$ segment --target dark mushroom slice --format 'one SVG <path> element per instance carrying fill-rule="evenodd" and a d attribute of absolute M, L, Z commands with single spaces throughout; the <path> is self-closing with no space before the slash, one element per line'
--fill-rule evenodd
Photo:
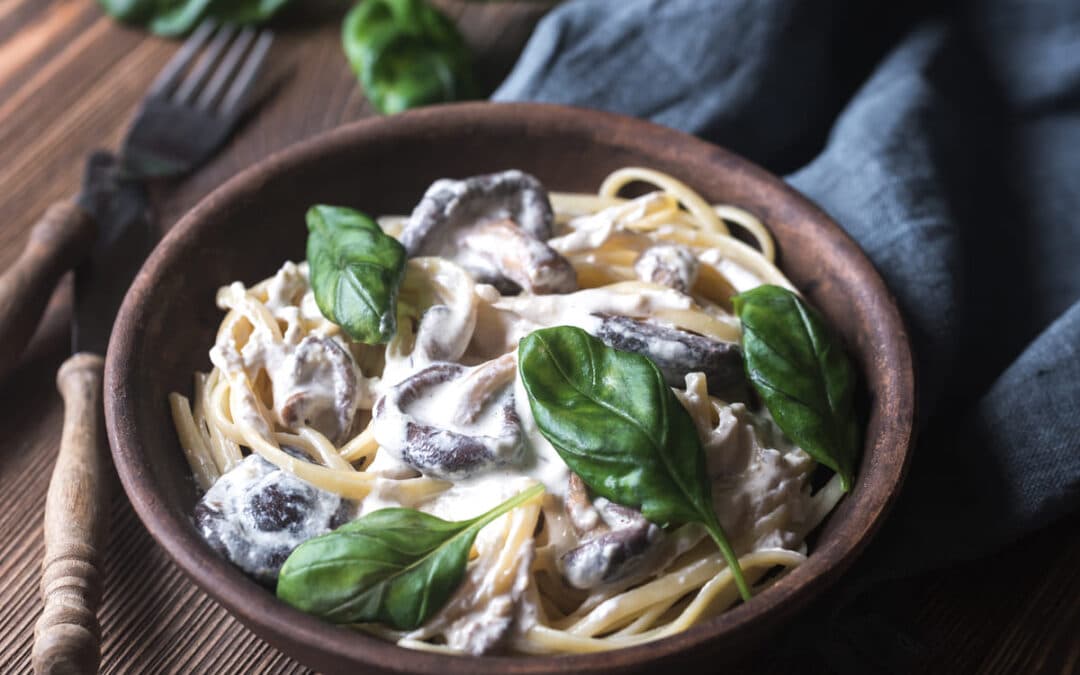
<path fill-rule="evenodd" d="M 583 480 L 575 473 L 570 473 L 567 491 L 564 501 L 568 518 L 577 535 L 582 538 L 591 534 L 595 535 L 610 530 L 589 498 L 588 489 Z"/>
<path fill-rule="evenodd" d="M 661 371 L 668 386 L 685 388 L 685 375 L 692 372 L 703 372 L 707 378 L 709 393 L 727 401 L 748 401 L 749 397 L 741 350 L 737 344 L 714 340 L 699 334 L 621 315 L 597 314 L 601 321 L 595 336 L 612 348 L 641 354 L 651 359 Z"/>
<path fill-rule="evenodd" d="M 489 602 L 482 611 L 478 610 L 462 617 L 448 627 L 448 646 L 474 656 L 479 656 L 500 651 L 509 638 L 520 604 L 505 596 L 493 603 Z"/>
<path fill-rule="evenodd" d="M 439 363 L 425 368 L 387 391 L 375 405 L 373 416 L 376 437 L 383 448 L 397 455 L 402 461 L 426 475 L 451 480 L 460 479 L 511 460 L 517 455 L 522 443 L 520 421 L 514 408 L 512 390 L 500 396 L 493 396 L 490 404 L 500 406 L 497 413 L 498 427 L 496 435 L 485 435 L 475 420 L 454 419 L 455 430 L 417 419 L 408 410 L 432 388 L 464 376 L 470 369 L 457 364 Z"/>
<path fill-rule="evenodd" d="M 335 443 L 340 442 L 350 430 L 357 410 L 358 396 L 356 365 L 350 353 L 333 339 L 310 335 L 302 340 L 280 366 L 268 372 L 273 385 L 275 407 L 283 423 L 290 428 L 308 426 L 317 430 Z"/>
<path fill-rule="evenodd" d="M 253 454 L 220 477 L 195 506 L 194 523 L 201 536 L 212 548 L 261 583 L 271 586 L 276 582 L 278 571 L 290 553 L 304 541 L 327 532 L 345 523 L 356 514 L 356 504 L 337 495 L 320 490 Z"/>
<path fill-rule="evenodd" d="M 471 323 L 467 318 L 463 323 L 450 306 L 440 304 L 429 307 L 422 316 L 416 331 L 414 354 L 419 355 L 426 361 L 452 361 L 458 359 L 464 352 L 472 335 L 475 319 Z"/>
<path fill-rule="evenodd" d="M 479 655 L 503 652 L 523 609 L 524 596 L 532 578 L 530 572 L 535 556 L 535 544 L 529 540 L 518 550 L 513 565 L 511 587 L 502 593 L 492 594 L 483 570 L 471 570 L 441 611 L 410 636 L 425 639 L 441 634 L 445 636 L 447 646 L 472 655 Z"/>
<path fill-rule="evenodd" d="M 598 510 L 590 500 L 584 482 L 573 472 L 570 477 L 566 499 L 566 507 L 572 525 L 583 542 L 560 557 L 561 572 L 569 584 L 580 589 L 590 589 L 619 581 L 640 573 L 651 565 L 656 546 L 663 537 L 663 530 L 648 521 L 638 510 L 607 502 Z"/>
<path fill-rule="evenodd" d="M 461 399 L 454 419 L 462 423 L 471 424 L 476 421 L 491 398 L 513 382 L 516 375 L 516 354 L 511 352 L 471 369 L 463 379 L 466 391 Z"/>
<path fill-rule="evenodd" d="M 492 284 L 508 295 L 523 290 L 533 294 L 566 293 L 577 289 L 576 273 L 569 261 L 545 243 L 552 233 L 553 211 L 546 191 L 536 178 L 513 170 L 456 181 L 444 179 L 434 182 L 413 212 L 400 237 L 410 256 L 435 255 L 452 260 L 465 268 L 479 281 Z"/>
<path fill-rule="evenodd" d="M 662 530 L 652 523 L 645 521 L 638 524 L 604 533 L 565 553 L 560 560 L 563 576 L 572 587 L 587 590 L 615 582 L 638 573 L 647 567 L 651 559 L 650 553 L 662 536 Z"/>
<path fill-rule="evenodd" d="M 644 281 L 664 285 L 684 293 L 689 293 L 696 281 L 700 267 L 700 262 L 692 250 L 685 246 L 669 244 L 653 246 L 643 251 L 635 262 L 634 269 L 639 278 Z"/>
<path fill-rule="evenodd" d="M 440 361 L 457 361 L 465 351 L 476 327 L 477 317 L 477 305 L 473 293 L 473 279 L 458 267 L 448 268 L 449 276 L 444 278 L 438 283 L 445 286 L 446 297 L 425 310 L 415 328 L 415 344 L 409 361 L 414 368 Z"/>
<path fill-rule="evenodd" d="M 436 240 L 449 238 L 450 233 L 459 228 L 486 221 L 510 219 L 535 238 L 545 241 L 551 237 L 554 215 L 546 189 L 536 178 L 517 170 L 476 176 L 461 180 L 440 179 L 434 182 L 427 190 L 401 233 L 400 240 L 411 256 L 421 255 L 423 251 L 438 249 L 442 242 Z"/>
<path fill-rule="evenodd" d="M 464 228 L 457 233 L 455 240 L 461 261 L 474 275 L 478 281 L 492 284 L 505 294 L 512 294 L 520 289 L 532 294 L 570 293 L 578 289 L 576 271 L 568 260 L 544 242 L 529 234 L 511 219 L 484 222 Z"/>

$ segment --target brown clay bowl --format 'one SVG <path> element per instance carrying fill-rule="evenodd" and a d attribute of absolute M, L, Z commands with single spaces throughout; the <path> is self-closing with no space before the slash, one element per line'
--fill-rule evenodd
<path fill-rule="evenodd" d="M 859 247 L 819 208 L 772 175 L 734 154 L 682 133 L 621 116 L 557 106 L 483 103 L 436 107 L 391 117 L 361 121 L 302 143 L 250 168 L 204 199 L 160 242 L 130 289 L 116 323 L 107 358 L 105 389 L 108 432 L 118 473 L 144 525 L 189 577 L 265 640 L 308 665 L 325 672 L 520 673 L 564 672 L 601 673 L 649 669 L 678 662 L 713 664 L 764 637 L 839 577 L 870 540 L 899 491 L 913 435 L 914 377 L 908 336 L 892 296 Z M 560 657 L 451 657 L 408 650 L 320 620 L 285 605 L 203 544 L 189 520 L 197 494 L 173 429 L 166 395 L 172 391 L 190 392 L 192 371 L 209 369 L 207 354 L 222 316 L 213 303 L 217 287 L 237 279 L 249 284 L 273 274 L 284 260 L 304 257 L 304 211 L 313 203 L 347 204 L 373 214 L 408 212 L 432 180 L 517 168 L 533 173 L 552 189 L 593 191 L 607 173 L 626 164 L 653 167 L 680 177 L 710 200 L 734 203 L 758 215 L 776 234 L 782 268 L 839 332 L 863 374 L 868 414 L 864 451 L 855 486 L 823 526 L 807 562 L 747 603 L 676 636 L 642 646 L 609 653 Z"/>

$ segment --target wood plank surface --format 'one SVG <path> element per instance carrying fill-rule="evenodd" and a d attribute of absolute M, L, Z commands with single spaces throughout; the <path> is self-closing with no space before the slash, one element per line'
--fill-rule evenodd
<path fill-rule="evenodd" d="M 31 225 L 50 203 L 75 193 L 86 152 L 117 144 L 134 107 L 158 69 L 177 45 L 119 25 L 103 15 L 92 0 L 0 0 L 0 266 L 16 258 Z M 905 633 L 910 653 L 922 670 L 953 673 L 1080 672 L 1080 522 L 1073 518 L 1019 542 L 993 559 L 889 584 L 873 595 L 873 616 Z M 105 564 L 102 670 L 109 673 L 295 673 L 308 671 L 256 637 L 186 579 L 152 541 L 117 486 Z M 59 439 L 63 411 L 54 383 L 56 369 L 67 354 L 70 282 L 57 290 L 44 320 L 16 372 L 0 386 L 0 425 L 6 432 L 0 451 L 0 635 L 0 673 L 28 672 L 33 624 L 41 610 L 37 584 L 42 556 L 42 516 L 45 494 Z M 221 155 L 192 178 L 153 189 L 159 220 L 166 228 L 210 190 L 267 154 L 324 130 L 372 114 L 343 58 L 339 42 L 340 18 L 349 2 L 304 1 L 304 8 L 282 17 L 271 61 L 276 73 L 290 73 L 284 87 L 237 136 Z M 482 77 L 491 84 L 506 72 L 543 8 L 536 3 L 466 5 L 456 0 L 439 0 L 479 53 Z M 767 647 L 730 672 L 830 672 L 815 649 L 781 657 Z M 807 612 L 822 611 L 825 600 Z"/>

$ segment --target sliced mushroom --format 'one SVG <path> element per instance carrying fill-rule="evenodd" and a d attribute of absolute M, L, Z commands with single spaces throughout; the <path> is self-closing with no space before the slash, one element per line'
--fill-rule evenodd
<path fill-rule="evenodd" d="M 394 350 L 403 346 L 398 336 L 392 340 L 383 377 L 384 381 L 394 383 L 399 381 L 408 373 L 436 362 L 457 361 L 466 350 L 477 323 L 477 300 L 474 281 L 465 269 L 458 265 L 436 258 L 427 257 L 410 260 L 408 264 L 410 270 L 417 270 L 430 286 L 435 303 L 425 310 L 415 328 L 415 339 L 411 351 L 403 362 L 398 359 Z M 405 332 L 399 326 L 399 334 Z"/>
<path fill-rule="evenodd" d="M 499 651 L 509 638 L 514 621 L 519 610 L 519 600 L 508 594 L 504 594 L 488 600 L 481 609 L 477 609 L 457 619 L 446 628 L 447 645 L 451 648 L 467 654 L 478 656 Z"/>
<path fill-rule="evenodd" d="M 511 219 L 484 222 L 464 228 L 457 233 L 455 240 L 458 256 L 480 282 L 492 284 L 508 295 L 523 290 L 531 294 L 569 293 L 578 289 L 576 271 L 568 260 L 545 243 L 529 234 Z"/>
<path fill-rule="evenodd" d="M 466 392 L 460 402 L 455 419 L 470 425 L 475 422 L 491 397 L 512 383 L 516 374 L 516 354 L 512 352 L 486 363 L 481 367 L 473 368 L 470 373 L 461 379 Z"/>
<path fill-rule="evenodd" d="M 575 473 L 571 473 L 568 480 L 568 487 L 565 502 L 566 511 L 572 526 L 579 537 L 584 537 L 590 533 L 596 534 L 610 529 L 602 519 L 588 495 L 587 487 L 582 479 Z"/>
<path fill-rule="evenodd" d="M 624 316 L 612 315 L 597 315 L 602 319 L 595 335 L 606 344 L 616 349 L 642 354 L 650 358 L 660 370 L 669 386 L 681 388 L 685 386 L 685 374 L 700 371 L 706 375 L 709 393 L 727 401 L 747 401 L 749 396 L 740 347 L 736 344 L 714 340 L 699 334 Z"/>
<path fill-rule="evenodd" d="M 650 565 L 657 544 L 663 537 L 663 531 L 634 509 L 600 500 L 595 504 L 589 500 L 586 486 L 579 476 L 571 473 L 566 499 L 566 507 L 572 525 L 584 542 L 567 552 L 560 559 L 560 566 L 564 577 L 570 585 L 582 589 L 590 589 L 615 582 L 638 573 Z"/>
<path fill-rule="evenodd" d="M 448 305 L 434 305 L 425 311 L 418 326 L 414 351 L 414 365 L 425 363 L 455 360 L 461 356 L 467 347 L 475 322 L 475 312 L 464 320 Z"/>
<path fill-rule="evenodd" d="M 447 645 L 453 649 L 474 655 L 502 652 L 522 620 L 536 610 L 526 599 L 526 593 L 533 582 L 532 570 L 535 557 L 535 546 L 533 540 L 528 540 L 516 550 L 510 570 L 495 569 L 489 564 L 470 564 L 464 579 L 447 603 L 421 627 L 404 637 L 411 639 L 426 639 L 443 634 Z M 505 581 L 511 581 L 510 588 L 505 588 Z M 500 551 L 492 551 L 496 558 Z"/>
<path fill-rule="evenodd" d="M 333 339 L 309 334 L 277 364 L 267 367 L 272 384 L 275 409 L 283 424 L 288 427 L 311 426 L 333 442 L 338 443 L 349 433 L 358 406 L 357 370 L 351 354 Z"/>
<path fill-rule="evenodd" d="M 700 262 L 692 250 L 685 246 L 677 245 L 655 245 L 642 252 L 634 264 L 634 269 L 639 278 L 645 281 L 664 285 L 684 293 L 689 293 L 697 278 L 700 266 Z"/>
<path fill-rule="evenodd" d="M 356 504 L 331 493 L 320 490 L 253 454 L 247 457 L 215 482 L 195 507 L 194 518 L 196 528 L 211 547 L 260 582 L 271 586 L 275 583 L 279 569 L 293 549 L 306 540 L 325 533 L 347 522 L 356 513 Z"/>
<path fill-rule="evenodd" d="M 508 294 L 523 289 L 532 294 L 563 293 L 577 289 L 576 273 L 568 261 L 545 243 L 552 233 L 553 211 L 546 191 L 536 178 L 515 170 L 457 180 L 442 179 L 433 183 L 413 212 L 401 235 L 401 240 L 411 256 L 432 255 L 453 260 L 467 269 L 479 281 L 492 284 Z"/>
<path fill-rule="evenodd" d="M 661 529 L 644 519 L 637 525 L 604 533 L 567 552 L 560 560 L 563 576 L 571 586 L 581 589 L 590 589 L 618 581 L 643 569 L 651 556 L 647 555 L 662 534 Z"/>
<path fill-rule="evenodd" d="M 517 170 L 476 176 L 462 180 L 439 179 L 430 186 L 413 212 L 399 239 L 411 256 L 421 255 L 423 251 L 436 249 L 454 230 L 481 222 L 510 219 L 539 240 L 545 241 L 551 236 L 554 217 L 546 189 L 536 178 Z"/>
<path fill-rule="evenodd" d="M 495 406 L 494 414 L 478 419 L 479 411 L 471 418 L 453 415 L 454 406 L 439 399 L 456 400 L 460 397 L 469 398 L 469 388 L 477 378 L 469 377 L 479 369 L 495 367 L 489 363 L 472 368 L 450 363 L 434 364 L 404 380 L 384 394 L 375 405 L 373 416 L 375 438 L 381 447 L 398 456 L 402 461 L 427 475 L 452 480 L 456 480 L 516 459 L 522 445 L 520 422 L 514 407 L 513 393 L 508 385 L 487 398 L 487 406 Z M 459 379 L 464 379 L 464 386 L 454 386 Z M 447 389 L 435 391 L 441 385 Z"/>

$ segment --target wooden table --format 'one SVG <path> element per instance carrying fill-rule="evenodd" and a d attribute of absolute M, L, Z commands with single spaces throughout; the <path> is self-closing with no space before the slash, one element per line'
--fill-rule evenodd
<path fill-rule="evenodd" d="M 131 111 L 158 69 L 177 45 L 121 26 L 104 17 L 92 0 L 0 0 L 0 263 L 9 264 L 23 246 L 29 227 L 51 202 L 74 194 L 88 150 L 117 145 Z M 889 584 L 872 596 L 876 617 L 907 632 L 917 661 L 935 672 L 1080 672 L 1080 520 L 1071 519 L 1021 541 L 992 560 Z M 303 667 L 258 639 L 179 573 L 142 527 L 121 491 L 116 489 L 105 568 L 103 671 L 110 672 L 307 672 Z M 46 488 L 59 439 L 62 411 L 54 383 L 56 369 L 67 353 L 71 288 L 67 281 L 58 290 L 17 372 L 0 386 L 0 428 L 6 429 L 0 460 L 0 673 L 28 671 L 33 625 L 40 610 L 37 585 L 42 554 L 41 520 Z M 155 203 L 166 227 L 210 190 L 240 170 L 280 148 L 324 130 L 372 114 L 345 61 L 339 45 L 339 19 L 348 3 L 304 0 L 305 12 L 293 14 L 274 49 L 274 65 L 295 68 L 290 82 L 214 162 L 186 181 L 156 190 Z M 510 64 L 543 8 L 534 3 L 467 7 L 449 0 L 442 2 L 480 54 L 484 78 L 495 82 Z M 755 672 L 827 672 L 825 662 L 815 652 L 780 657 L 765 650 L 742 666 Z"/>

